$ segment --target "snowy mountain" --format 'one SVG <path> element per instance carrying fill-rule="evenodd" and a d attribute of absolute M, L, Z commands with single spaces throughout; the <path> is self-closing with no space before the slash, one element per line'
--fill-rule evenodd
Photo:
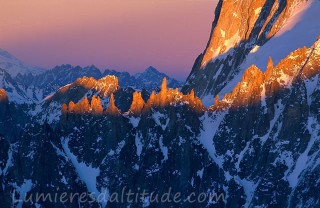
<path fill-rule="evenodd" d="M 46 119 L 48 123 L 53 123 L 60 120 L 61 112 L 61 108 L 62 104 L 72 102 L 76 103 L 86 98 L 90 99 L 94 96 L 100 96 L 103 102 L 107 103 L 108 99 L 112 93 L 114 93 L 119 90 L 118 78 L 114 76 L 107 76 L 97 80 L 92 77 L 85 77 L 79 78 L 74 82 L 65 86 L 61 87 L 58 91 L 51 95 L 46 97 L 44 101 L 35 107 L 34 111 L 31 111 L 31 115 L 36 117 L 40 122 L 44 122 Z"/>
<path fill-rule="evenodd" d="M 18 75 L 16 78 L 17 82 L 22 83 L 26 85 L 41 89 L 43 92 L 43 98 L 50 95 L 58 90 L 59 88 L 69 84 L 84 76 L 88 77 L 92 77 L 96 79 L 100 79 L 106 76 L 111 75 L 117 76 L 121 87 L 125 88 L 129 87 L 135 89 L 142 90 L 144 89 L 150 92 L 153 90 L 157 90 L 158 86 L 161 84 L 161 80 L 166 76 L 169 81 L 169 86 L 175 88 L 181 88 L 184 83 L 176 80 L 160 72 L 152 67 L 149 68 L 142 73 L 132 76 L 127 72 L 119 72 L 114 70 L 110 70 L 106 69 L 102 74 L 101 70 L 94 66 L 95 65 L 84 67 L 77 66 L 67 65 L 56 66 L 56 67 L 41 74 L 36 76 L 28 75 Z"/>
<path fill-rule="evenodd" d="M 93 66 L 84 67 L 67 65 L 60 65 L 62 66 L 57 66 L 50 70 L 48 70 L 43 73 L 39 75 L 34 76 L 28 75 L 18 75 L 16 78 L 17 81 L 26 85 L 32 86 L 41 89 L 43 92 L 43 99 L 56 91 L 61 87 L 71 83 L 77 79 L 85 76 L 92 77 L 97 79 L 103 77 L 99 69 L 92 65 Z"/>
<path fill-rule="evenodd" d="M 95 67 L 82 68 L 65 65 L 43 74 L 29 77 L 36 85 L 45 87 L 51 85 L 55 91 L 41 102 L 23 103 L 9 102 L 20 96 L 23 101 L 27 95 L 19 75 L 15 80 L 4 70 L 0 71 L 0 100 L 0 207 L 161 207 L 213 207 L 259 207 L 263 208 L 292 207 L 315 208 L 320 207 L 320 89 L 320 32 L 316 26 L 319 22 L 313 18 L 318 17 L 319 1 L 301 1 L 295 0 L 281 1 L 231 1 L 219 0 L 211 37 L 206 50 L 198 59 L 182 91 L 169 86 L 173 81 L 151 67 L 144 72 L 133 76 L 127 73 L 107 70 L 103 74 Z M 61 197 L 64 193 L 74 198 L 65 201 L 44 199 L 36 200 L 36 193 Z M 137 200 L 121 199 L 121 193 L 129 191 L 137 194 Z M 156 202 L 152 193 L 170 198 L 164 203 Z M 136 86 L 155 89 L 151 92 L 147 90 L 139 91 Z M 201 99 L 212 102 L 207 108 Z M 60 87 L 58 83 L 67 83 Z M 306 36 L 300 37 L 301 32 Z M 24 196 L 29 200 L 23 201 Z"/>
<path fill-rule="evenodd" d="M 37 67 L 30 66 L 26 64 L 19 60 L 15 57 L 6 51 L 2 49 L 0 49 L 0 68 L 5 69 L 13 78 L 17 76 L 20 72 L 21 75 L 25 75 L 29 74 L 36 75 L 40 74 L 44 72 L 44 69 Z"/>
<path fill-rule="evenodd" d="M 320 18 L 319 14 L 320 2 L 317 0 L 304 1 L 304 0 L 279 1 L 255 1 L 247 0 L 245 1 L 230 1 L 222 4 L 222 0 L 218 5 L 216 11 L 216 17 L 214 21 L 211 36 L 205 51 L 198 58 L 183 90 L 187 92 L 192 89 L 201 97 L 207 106 L 213 104 L 213 98 L 217 95 L 223 96 L 227 93 L 231 91 L 240 80 L 245 69 L 254 64 L 263 69 L 263 71 L 270 55 L 276 64 L 284 58 L 287 54 L 296 49 L 305 46 L 309 48 L 320 33 L 318 18 Z M 233 24 L 228 24 L 231 19 Z"/>
<path fill-rule="evenodd" d="M 318 192 L 314 192 L 320 185 L 318 178 L 320 165 L 319 138 L 320 58 L 320 39 L 309 48 L 300 48 L 289 54 L 276 65 L 270 58 L 265 73 L 253 65 L 246 69 L 241 80 L 232 91 L 209 108 L 205 108 L 193 92 L 185 95 L 177 90 L 167 88 L 165 79 L 161 86 L 160 92 L 151 94 L 145 101 L 139 93 L 134 93 L 129 112 L 121 112 L 117 107 L 112 96 L 110 103 L 105 107 L 97 96 L 104 96 L 104 87 L 109 87 L 112 82 L 84 77 L 62 88 L 47 100 L 69 102 L 68 97 L 76 102 L 62 105 L 59 123 L 51 127 L 47 122 L 32 122 L 24 126 L 20 138 L 14 143 L 7 142 L 13 136 L 7 131 L 2 131 L 0 139 L 1 167 L 0 173 L 4 185 L 1 197 L 8 199 L 11 193 L 17 189 L 22 196 L 26 194 L 35 194 L 40 190 L 45 193 L 93 193 L 93 206 L 110 207 L 126 207 L 130 205 L 141 207 L 151 204 L 150 199 L 134 202 L 120 202 L 110 201 L 110 193 L 121 193 L 124 187 L 134 190 L 141 189 L 162 193 L 169 189 L 174 193 L 180 192 L 184 198 L 193 193 L 197 195 L 215 193 L 222 198 L 212 198 L 196 203 L 197 207 L 318 207 Z M 38 206 L 44 207 L 77 206 L 74 201 L 60 202 L 40 201 Z M 187 201 L 169 204 L 176 207 L 195 207 Z M 14 121 L 18 118 L 7 112 L 5 118 Z M 11 201 L 2 200 L 0 204 L 4 207 L 11 205 Z M 27 201 L 24 206 L 33 206 L 32 202 Z M 154 204 L 158 207 L 168 207 L 168 203 L 163 205 Z M 104 193 L 107 200 L 98 199 Z M 8 130 L 9 124 L 0 122 Z M 115 89 L 117 89 L 117 81 L 113 78 Z M 87 200 L 82 206 L 91 206 Z"/>
<path fill-rule="evenodd" d="M 137 81 L 137 85 L 138 83 L 142 83 L 142 88 L 147 89 L 155 89 L 160 86 L 161 83 L 163 78 L 166 77 L 167 79 L 168 87 L 173 88 L 181 88 L 183 84 L 182 82 L 169 77 L 165 74 L 160 72 L 155 68 L 151 66 L 150 65 L 143 73 L 139 73 L 135 75 L 134 76 Z"/>
<path fill-rule="evenodd" d="M 36 96 L 33 91 L 32 88 L 27 87 L 21 84 L 16 82 L 10 75 L 7 71 L 0 68 L 0 89 L 4 89 L 5 90 L 8 97 L 10 97 L 10 102 L 13 102 L 19 104 L 28 103 L 30 104 L 36 101 Z"/>
<path fill-rule="evenodd" d="M 86 77 L 79 78 L 75 81 L 58 89 L 56 92 L 51 95 L 46 97 L 43 101 L 34 106 L 30 112 L 29 110 L 29 115 L 34 118 L 40 123 L 45 121 L 52 124 L 59 122 L 61 115 L 61 106 L 64 104 L 68 104 L 71 102 L 76 103 L 82 101 L 86 99 L 92 100 L 93 97 L 98 97 L 101 102 L 103 107 L 107 107 L 109 103 L 111 94 L 115 95 L 114 96 L 115 102 L 120 111 L 124 112 L 128 111 L 133 100 L 134 89 L 130 87 L 121 87 L 119 84 L 119 80 L 117 76 L 112 75 L 108 75 L 98 80 L 92 77 Z M 146 100 L 151 95 L 146 90 L 142 90 L 142 97 Z"/>
<path fill-rule="evenodd" d="M 149 204 L 159 207 L 168 207 L 168 204 L 177 207 L 195 207 L 186 200 L 178 203 L 154 204 L 148 199 L 135 202 L 110 201 L 110 193 L 121 193 L 124 187 L 134 190 L 138 189 L 163 193 L 170 189 L 172 193 L 181 192 L 182 196 L 187 198 L 192 193 L 205 196 L 216 193 L 218 197 L 195 203 L 199 207 L 319 207 L 319 193 L 314 191 L 320 186 L 319 180 L 320 156 L 319 146 L 320 142 L 319 128 L 320 96 L 320 38 L 309 48 L 300 48 L 289 54 L 275 66 L 270 58 L 265 73 L 253 65 L 247 69 L 233 91 L 207 109 L 202 106 L 201 101 L 192 92 L 186 96 L 174 89 L 167 88 L 164 80 L 159 93 L 151 95 L 145 102 L 138 93 L 134 95 L 129 113 L 120 112 L 111 97 L 110 105 L 103 107 L 99 99 L 83 99 L 72 104 L 63 105 L 61 118 L 58 125 L 52 127 L 46 123 L 33 123 L 27 126 L 18 142 L 11 144 L 0 138 L 0 152 L 4 155 L 1 168 L 5 192 L 1 195 L 6 199 L 13 190 L 22 190 L 20 194 L 35 194 L 39 189 L 46 193 L 92 193 L 94 206 L 109 207 L 125 207 L 130 206 L 143 207 Z M 79 91 L 79 86 L 91 86 L 87 89 L 98 89 L 103 82 L 88 78 L 84 78 L 59 90 L 61 94 L 69 94 L 73 91 Z M 44 200 L 39 206 L 63 206 L 76 207 L 73 201 L 52 203 Z M 106 201 L 99 198 L 105 192 Z M 90 206 L 89 202 L 85 201 L 82 206 Z M 27 206 L 33 205 L 30 201 L 23 204 Z M 39 173 L 50 173 L 50 177 Z M 11 202 L 2 201 L 5 206 Z"/>

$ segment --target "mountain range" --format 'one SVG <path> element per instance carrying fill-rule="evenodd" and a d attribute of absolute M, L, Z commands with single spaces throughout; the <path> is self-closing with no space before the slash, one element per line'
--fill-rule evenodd
<path fill-rule="evenodd" d="M 40 102 L 50 95 L 57 91 L 59 88 L 69 84 L 84 76 L 99 79 L 109 75 L 114 75 L 118 77 L 120 85 L 125 88 L 129 88 L 141 90 L 146 90 L 150 92 L 157 89 L 164 77 L 168 78 L 168 86 L 175 88 L 180 88 L 183 86 L 183 82 L 171 78 L 165 74 L 160 72 L 155 68 L 151 66 L 147 68 L 144 72 L 133 75 L 131 75 L 127 72 L 120 72 L 113 70 L 107 70 L 102 71 L 93 65 L 85 67 L 73 66 L 68 64 L 54 67 L 53 69 L 49 70 L 41 69 L 37 67 L 32 67 L 22 62 L 6 51 L 2 50 L 0 52 L 0 63 L 1 73 L 0 79 L 3 80 L 0 84 L 0 88 L 4 88 L 9 92 L 15 92 L 15 95 L 10 96 L 12 101 L 19 103 L 19 104 L 23 102 L 30 103 L 30 101 L 36 101 Z"/>
<path fill-rule="evenodd" d="M 320 179 L 320 32 L 318 20 L 320 4 L 319 0 L 284 0 L 274 1 L 258 0 L 228 1 L 220 0 L 217 7 L 209 41 L 204 52 L 196 60 L 193 68 L 185 84 L 170 78 L 151 67 L 142 73 L 132 76 L 128 73 L 109 70 L 102 72 L 94 66 L 82 68 L 65 65 L 37 74 L 23 73 L 10 74 L 6 69 L 1 69 L 0 115 L 0 207 L 289 207 L 306 207 L 315 208 L 320 206 Z M 66 194 L 79 193 L 71 199 L 65 201 L 35 200 L 38 193 L 60 196 Z M 116 195 L 120 196 L 125 189 L 135 193 L 148 192 L 141 198 L 139 194 L 136 200 L 113 200 Z M 167 194 L 164 202 L 155 201 L 151 193 Z M 180 201 L 173 200 L 178 193 Z M 81 201 L 81 194 L 88 200 Z"/>

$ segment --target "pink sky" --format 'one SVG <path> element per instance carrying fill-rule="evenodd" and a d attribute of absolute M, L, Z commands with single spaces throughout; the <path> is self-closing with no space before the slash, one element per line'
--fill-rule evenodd
<path fill-rule="evenodd" d="M 66 63 L 83 66 L 94 64 L 102 69 L 109 68 L 133 73 L 141 71 L 151 65 L 172 76 L 182 79 L 189 74 L 196 56 L 203 51 L 208 40 L 215 9 L 216 0 L 26 0 L 0 0 L 0 47 L 6 50 L 27 63 L 47 68 L 51 68 L 57 65 Z"/>

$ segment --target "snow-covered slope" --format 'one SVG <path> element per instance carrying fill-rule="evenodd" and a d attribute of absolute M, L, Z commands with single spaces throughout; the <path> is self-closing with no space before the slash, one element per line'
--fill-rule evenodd
<path fill-rule="evenodd" d="M 0 68 L 0 88 L 4 89 L 6 92 L 10 102 L 13 102 L 18 104 L 27 103 L 31 103 L 35 101 L 35 100 L 32 99 L 33 95 L 31 88 L 28 88 L 18 83 L 4 70 Z"/>
<path fill-rule="evenodd" d="M 36 75 L 40 74 L 44 72 L 44 69 L 41 69 L 41 68 L 28 65 L 19 60 L 15 57 L 6 51 L 2 49 L 0 49 L 0 68 L 4 69 L 13 77 L 17 76 L 19 73 L 22 74 L 27 74 L 31 73 L 32 75 Z"/>
<path fill-rule="evenodd" d="M 319 0 L 308 0 L 269 1 L 261 0 L 257 1 L 249 0 L 241 1 L 220 1 L 217 7 L 215 20 L 213 24 L 211 36 L 205 51 L 197 59 L 191 73 L 183 90 L 186 92 L 195 89 L 196 94 L 202 98 L 206 105 L 212 105 L 214 96 L 218 95 L 222 97 L 227 93 L 231 91 L 240 80 L 243 73 L 250 65 L 255 64 L 260 68 L 265 69 L 269 55 L 273 58 L 275 65 L 290 52 L 304 46 L 310 47 L 316 38 L 320 33 L 319 20 L 320 16 L 319 12 L 320 6 Z"/>
<path fill-rule="evenodd" d="M 245 61 L 240 67 L 240 72 L 238 76 L 234 77 L 224 89 L 219 93 L 220 97 L 232 91 L 235 86 L 241 79 L 243 72 L 249 67 L 253 64 L 265 72 L 268 61 L 268 57 L 272 57 L 273 63 L 278 64 L 280 60 L 284 59 L 289 53 L 297 49 L 305 46 L 309 47 L 313 44 L 315 39 L 320 35 L 320 0 L 311 0 L 296 8 L 293 15 L 288 20 L 284 27 L 272 38 L 263 46 L 254 48 L 251 52 L 247 57 Z M 212 104 L 213 100 L 213 95 L 210 102 L 207 99 L 207 102 Z M 208 99 L 209 97 L 205 98 Z"/>
<path fill-rule="evenodd" d="M 300 6 L 294 11 L 294 15 L 290 18 L 283 28 L 272 38 L 264 45 L 254 50 L 248 55 L 246 60 L 244 64 L 242 64 L 241 68 L 248 68 L 252 64 L 254 64 L 260 68 L 264 70 L 270 55 L 273 60 L 274 64 L 276 64 L 290 53 L 298 48 L 306 47 L 310 47 L 314 42 L 320 34 L 320 0 L 311 0 Z"/>

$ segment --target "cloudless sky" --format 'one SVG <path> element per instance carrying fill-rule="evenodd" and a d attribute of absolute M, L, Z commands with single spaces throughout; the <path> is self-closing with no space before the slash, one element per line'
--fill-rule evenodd
<path fill-rule="evenodd" d="M 108 68 L 133 73 L 139 72 L 151 65 L 168 74 L 183 80 L 190 72 L 195 59 L 204 49 L 208 40 L 217 0 L 0 0 L 0 48 L 5 49 L 20 59 L 27 63 L 47 68 L 51 68 L 57 65 L 68 63 L 74 65 L 84 66 L 93 64 L 102 69 Z"/>

